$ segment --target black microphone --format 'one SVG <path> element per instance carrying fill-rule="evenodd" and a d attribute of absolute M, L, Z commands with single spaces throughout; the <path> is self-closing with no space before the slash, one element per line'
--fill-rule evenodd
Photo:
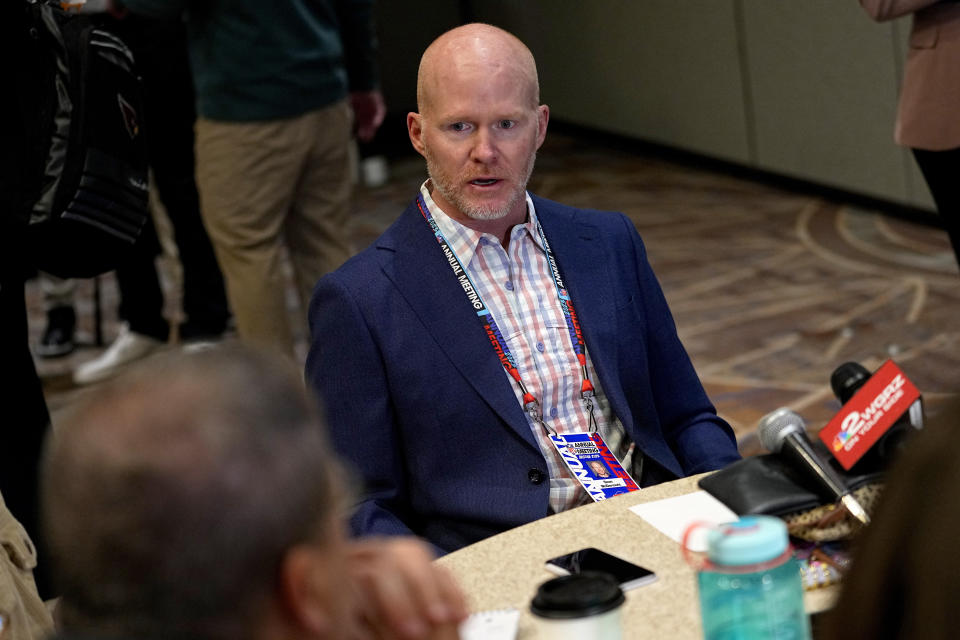
<path fill-rule="evenodd" d="M 835 369 L 830 378 L 831 389 L 842 404 L 846 404 L 871 376 L 871 372 L 857 362 L 846 362 Z"/>
<path fill-rule="evenodd" d="M 869 524 L 869 517 L 865 510 L 853 496 L 837 472 L 821 459 L 814 449 L 806 433 L 804 420 L 801 416 L 787 408 L 780 408 L 762 418 L 758 426 L 759 439 L 766 449 L 783 457 L 793 466 L 817 483 L 826 492 L 842 503 L 852 516 L 864 524 Z"/>

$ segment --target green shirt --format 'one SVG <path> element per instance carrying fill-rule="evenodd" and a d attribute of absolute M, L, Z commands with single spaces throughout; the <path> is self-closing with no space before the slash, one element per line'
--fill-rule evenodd
<path fill-rule="evenodd" d="M 349 90 L 368 90 L 376 87 L 373 0 L 124 0 L 131 11 L 155 17 L 185 14 L 190 40 L 190 53 L 200 115 L 209 119 L 225 121 L 259 121 L 293 117 L 325 106 L 345 98 Z"/>

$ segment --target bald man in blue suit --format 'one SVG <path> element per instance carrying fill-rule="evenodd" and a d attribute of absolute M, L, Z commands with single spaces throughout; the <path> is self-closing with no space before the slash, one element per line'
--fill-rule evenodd
<path fill-rule="evenodd" d="M 723 467 L 739 458 L 731 428 L 716 414 L 679 339 L 662 291 L 647 261 L 644 245 L 629 219 L 618 213 L 575 209 L 526 193 L 526 185 L 545 132 L 550 111 L 540 103 L 533 56 L 517 38 L 488 25 L 466 25 L 442 35 L 425 51 L 418 79 L 418 112 L 407 116 L 412 145 L 426 158 L 429 176 L 417 199 L 373 245 L 318 282 L 310 308 L 311 346 L 305 374 L 327 408 L 334 447 L 359 473 L 364 493 L 351 521 L 355 534 L 417 534 L 445 553 L 584 501 L 586 496 L 541 437 L 541 430 L 576 431 L 576 424 L 595 424 L 640 487 Z M 525 298 L 550 307 L 568 293 L 585 346 L 586 368 L 578 368 L 573 334 L 562 327 L 547 348 L 519 320 L 542 310 L 523 308 Z M 551 251 L 561 266 L 556 292 L 544 286 L 526 298 L 515 290 L 534 261 L 550 272 Z M 490 308 L 518 365 L 513 378 L 477 315 L 477 295 Z M 538 415 L 524 410 L 524 389 L 550 389 L 552 383 L 562 387 L 559 415 L 541 402 Z M 568 365 L 561 380 L 544 380 L 548 356 Z M 505 298 L 496 290 L 498 257 L 512 275 Z M 563 384 L 581 388 L 581 374 L 597 387 L 591 404 Z"/>

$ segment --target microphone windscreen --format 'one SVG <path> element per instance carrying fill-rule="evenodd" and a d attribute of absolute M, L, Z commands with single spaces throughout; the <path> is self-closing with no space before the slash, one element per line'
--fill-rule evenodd
<path fill-rule="evenodd" d="M 758 435 L 762 445 L 769 451 L 775 453 L 779 452 L 785 439 L 790 433 L 805 432 L 805 423 L 802 417 L 788 408 L 780 408 L 763 417 L 760 421 L 758 427 Z"/>
<path fill-rule="evenodd" d="M 830 380 L 830 384 L 833 392 L 842 404 L 846 404 L 855 393 L 872 375 L 866 368 L 856 362 L 848 362 L 837 367 L 832 374 Z"/>

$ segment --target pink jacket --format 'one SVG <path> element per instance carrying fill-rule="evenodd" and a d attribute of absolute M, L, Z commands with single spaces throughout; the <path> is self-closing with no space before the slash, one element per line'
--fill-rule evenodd
<path fill-rule="evenodd" d="M 946 150 L 960 147 L 960 2 L 939 2 L 935 0 L 860 0 L 861 5 L 875 20 L 882 21 L 896 18 L 913 13 L 913 22 L 899 103 L 895 134 L 896 143 L 909 147 L 930 150 Z"/>

